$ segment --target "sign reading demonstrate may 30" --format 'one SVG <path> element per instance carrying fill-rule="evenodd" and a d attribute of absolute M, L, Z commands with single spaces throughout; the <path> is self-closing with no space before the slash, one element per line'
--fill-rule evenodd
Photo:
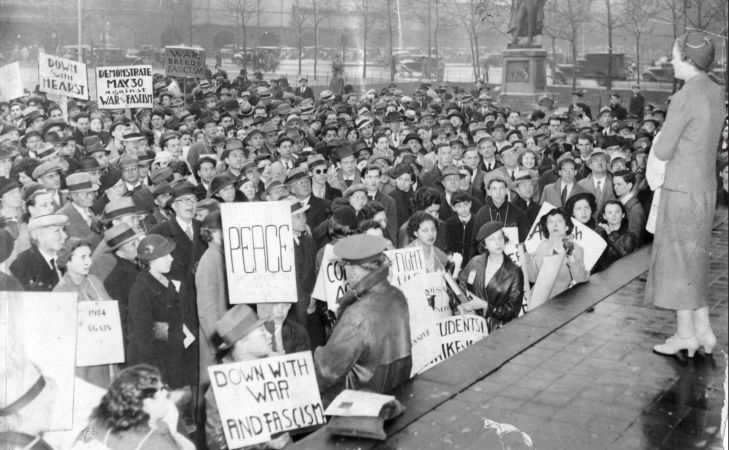
<path fill-rule="evenodd" d="M 204 49 L 187 47 L 165 47 L 165 72 L 166 76 L 176 76 L 190 78 L 199 78 L 205 76 L 205 53 Z"/>
<path fill-rule="evenodd" d="M 226 203 L 221 204 L 228 289 L 231 303 L 289 303 L 297 301 L 294 249 L 290 204 L 287 200 L 276 202 Z"/>
<path fill-rule="evenodd" d="M 65 96 L 83 100 L 89 99 L 88 82 L 86 64 L 67 59 L 41 53 L 39 56 L 39 90 L 43 92 Z"/>
<path fill-rule="evenodd" d="M 302 352 L 292 354 L 249 361 L 212 366 L 208 368 L 212 386 L 228 448 L 234 449 L 270 441 L 271 435 L 288 431 L 326 423 L 315 374 L 311 352 Z"/>
<path fill-rule="evenodd" d="M 153 77 L 151 65 L 139 65 L 137 66 L 109 67 L 96 67 L 96 90 L 99 109 L 114 109 L 127 107 L 134 108 L 153 108 Z"/>

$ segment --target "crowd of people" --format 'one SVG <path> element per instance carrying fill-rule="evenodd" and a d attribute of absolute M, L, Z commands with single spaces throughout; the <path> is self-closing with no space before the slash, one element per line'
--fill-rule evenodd
<path fill-rule="evenodd" d="M 38 92 L 16 99 L 0 99 L 0 214 L 0 285 L 4 291 L 79 292 L 79 301 L 118 300 L 125 348 L 125 364 L 77 368 L 75 376 L 109 391 L 90 419 L 97 433 L 83 435 L 110 448 L 190 448 L 191 442 L 174 430 L 197 430 L 194 446 L 212 449 L 227 449 L 207 370 L 210 365 L 312 350 L 319 387 L 326 404 L 345 387 L 385 393 L 410 377 L 411 359 L 407 301 L 388 281 L 387 249 L 421 247 L 427 272 L 449 271 L 460 265 L 459 279 L 470 297 L 455 310 L 482 315 L 493 330 L 520 316 L 526 282 L 535 283 L 546 256 L 565 253 L 550 298 L 587 279 L 654 239 L 645 229 L 654 196 L 645 172 L 654 140 L 671 117 L 665 105 L 645 104 L 642 110 L 627 113 L 618 94 L 594 116 L 579 91 L 567 111 L 557 110 L 551 96 L 539 97 L 537 110 L 519 111 L 496 104 L 482 82 L 470 89 L 424 83 L 409 94 L 392 84 L 378 91 L 324 90 L 316 96 L 303 77 L 294 89 L 276 75 L 269 80 L 241 76 L 231 81 L 221 77 L 200 80 L 190 94 L 180 96 L 168 91 L 170 79 L 155 80 L 155 108 L 100 110 L 94 101 L 70 101 L 62 107 Z M 290 206 L 295 245 L 296 301 L 289 304 L 233 305 L 227 290 L 221 203 L 283 202 Z M 311 296 L 327 245 L 344 261 L 349 288 L 335 313 Z M 522 247 L 535 221 L 545 238 L 533 254 L 526 253 L 525 272 L 505 254 L 506 228 L 515 228 Z M 588 227 L 604 240 L 607 248 L 590 271 L 585 265 L 585 251 L 573 238 L 574 221 Z M 727 192 L 727 122 L 715 147 L 702 149 L 717 166 L 712 178 L 723 200 Z M 281 434 L 266 445 L 279 449 L 298 436 Z M 538 217 L 545 202 L 555 207 Z M 173 392 L 176 403 L 168 402 L 167 391 Z"/>

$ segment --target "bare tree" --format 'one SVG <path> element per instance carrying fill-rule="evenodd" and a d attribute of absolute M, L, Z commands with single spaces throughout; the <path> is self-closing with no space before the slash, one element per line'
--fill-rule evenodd
<path fill-rule="evenodd" d="M 455 27 L 465 31 L 469 39 L 469 43 L 471 52 L 471 60 L 475 79 L 481 78 L 481 71 L 479 43 L 479 38 L 485 36 L 490 24 L 497 23 L 502 26 L 506 15 L 505 3 L 494 0 L 448 0 L 442 2 L 448 15 L 453 19 Z"/>
<path fill-rule="evenodd" d="M 686 1 L 684 3 L 686 19 L 690 27 L 697 30 L 708 32 L 714 32 L 727 31 L 713 25 L 720 23 L 721 19 L 722 13 L 726 14 L 727 3 L 725 1 L 721 2 L 714 0 L 691 0 L 690 2 Z"/>
<path fill-rule="evenodd" d="M 315 49 L 314 62 L 314 76 L 316 80 L 319 48 L 319 30 L 322 23 L 333 15 L 336 4 L 336 0 L 307 0 L 310 9 L 311 19 L 310 18 L 314 31 L 314 45 Z"/>
<path fill-rule="evenodd" d="M 608 35 L 608 70 L 606 82 L 607 90 L 611 90 L 612 86 L 613 60 L 613 37 L 615 30 L 622 28 L 626 25 L 628 19 L 627 15 L 627 11 L 625 7 L 625 0 L 596 0 L 603 8 L 601 12 L 593 16 L 593 20 L 604 27 L 607 31 Z"/>
<path fill-rule="evenodd" d="M 635 38 L 636 62 L 637 69 L 636 72 L 636 79 L 639 79 L 641 71 L 641 38 L 652 33 L 655 26 L 655 22 L 649 19 L 658 14 L 660 10 L 658 0 L 626 0 L 626 30 Z"/>
<path fill-rule="evenodd" d="M 172 30 L 179 37 L 186 40 L 186 45 L 192 45 L 194 40 L 194 35 L 193 22 L 196 17 L 196 9 L 193 4 L 193 0 L 160 0 L 159 5 L 159 11 L 162 18 L 162 23 Z M 187 34 L 187 38 L 184 38 L 185 34 Z"/>
<path fill-rule="evenodd" d="M 292 6 L 291 25 L 298 37 L 298 72 L 300 76 L 302 72 L 302 52 L 303 34 L 306 29 L 310 26 L 311 16 L 310 10 L 300 7 L 299 0 L 294 0 Z"/>
<path fill-rule="evenodd" d="M 387 34 L 388 42 L 385 58 L 385 63 L 389 67 L 390 79 L 393 82 L 395 73 L 392 69 L 395 44 L 394 39 L 402 30 L 400 30 L 400 22 L 398 19 L 398 10 L 399 6 L 397 0 L 369 0 L 375 12 L 376 22 L 380 24 L 381 29 Z"/>
<path fill-rule="evenodd" d="M 259 0 L 224 0 L 223 5 L 228 13 L 228 17 L 232 18 L 237 27 L 236 38 L 236 44 L 240 45 L 240 31 L 242 31 L 243 37 L 243 61 L 244 67 L 247 67 L 248 58 L 247 43 L 248 25 L 254 17 L 258 18 L 261 7 Z"/>
<path fill-rule="evenodd" d="M 440 14 L 440 5 L 443 4 L 443 0 L 414 0 L 409 9 L 414 13 L 417 19 L 428 31 L 429 57 L 432 57 L 432 49 L 437 57 L 438 53 L 438 36 L 448 33 L 454 29 L 454 22 L 452 17 L 447 14 Z M 431 71 L 436 68 L 430 67 L 433 61 L 428 61 L 429 68 Z M 431 34 L 433 39 L 431 48 Z"/>
<path fill-rule="evenodd" d="M 373 29 L 376 22 L 376 11 L 374 11 L 370 0 L 352 0 L 353 11 L 356 15 L 362 31 L 363 40 L 362 44 L 363 52 L 363 66 L 362 77 L 366 79 L 367 65 L 367 46 L 369 34 Z"/>
<path fill-rule="evenodd" d="M 577 41 L 583 25 L 591 19 L 591 10 L 594 0 L 554 0 L 546 2 L 544 24 L 543 29 L 544 33 L 552 38 L 553 57 L 552 68 L 552 73 L 554 78 L 556 67 L 554 45 L 554 39 L 563 39 L 570 42 L 571 57 L 574 65 L 577 60 Z M 576 86 L 577 78 L 577 73 L 573 69 L 571 83 L 573 90 Z"/>

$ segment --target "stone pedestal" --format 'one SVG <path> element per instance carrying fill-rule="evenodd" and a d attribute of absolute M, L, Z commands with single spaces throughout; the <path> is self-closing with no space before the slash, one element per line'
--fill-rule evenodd
<path fill-rule="evenodd" d="M 537 106 L 539 96 L 546 92 L 546 62 L 547 52 L 539 45 L 529 45 L 509 44 L 506 50 L 502 51 L 503 65 L 501 88 L 498 100 L 500 106 L 507 106 L 520 111 L 534 110 Z"/>

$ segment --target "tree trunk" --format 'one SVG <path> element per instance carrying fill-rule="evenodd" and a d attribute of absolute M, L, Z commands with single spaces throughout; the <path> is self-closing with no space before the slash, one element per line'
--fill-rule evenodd
<path fill-rule="evenodd" d="M 475 25 L 472 21 L 472 28 L 474 37 L 475 59 L 474 57 L 476 68 L 476 79 L 482 79 L 480 60 L 478 40 L 478 36 Z"/>
<path fill-rule="evenodd" d="M 248 63 L 247 54 L 247 31 L 244 27 L 243 36 L 243 68 L 247 70 L 247 61 Z"/>
<path fill-rule="evenodd" d="M 299 26 L 298 47 L 298 70 L 299 78 L 301 77 L 302 69 L 302 42 L 303 26 Z"/>
<path fill-rule="evenodd" d="M 613 33 L 613 28 L 612 17 L 611 13 L 610 0 L 607 0 L 607 17 L 608 39 L 608 70 L 606 84 L 606 88 L 609 92 L 612 87 L 612 61 L 613 47 L 612 43 Z"/>
<path fill-rule="evenodd" d="M 362 78 L 364 79 L 366 78 L 367 64 L 367 32 L 365 32 L 363 38 L 363 71 Z M 365 29 L 367 26 L 366 20 L 365 19 Z"/>
<path fill-rule="evenodd" d="M 577 54 L 576 41 L 577 37 L 577 33 L 573 33 L 571 45 L 572 45 L 572 64 L 576 67 Z M 577 85 L 577 79 L 576 70 L 572 70 L 572 89 L 575 90 Z"/>
<path fill-rule="evenodd" d="M 316 20 L 316 12 L 314 15 L 314 33 L 315 43 L 314 48 L 315 46 L 314 63 L 314 78 L 316 81 L 317 77 L 318 53 L 318 28 Z"/>
<path fill-rule="evenodd" d="M 552 59 L 551 68 L 553 80 L 554 83 L 554 79 L 556 71 L 556 38 L 553 36 L 551 36 L 552 46 Z"/>
<path fill-rule="evenodd" d="M 641 68 L 640 51 L 640 39 L 641 35 L 637 30 L 637 26 L 636 28 L 636 72 L 635 70 L 636 83 L 639 82 L 640 73 L 641 71 L 640 66 Z"/>

